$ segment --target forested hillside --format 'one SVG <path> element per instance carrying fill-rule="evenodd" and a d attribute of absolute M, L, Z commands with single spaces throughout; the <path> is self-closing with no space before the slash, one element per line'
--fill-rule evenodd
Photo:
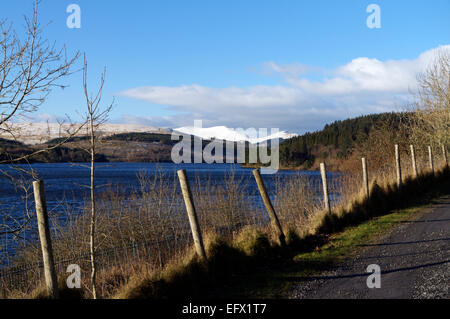
<path fill-rule="evenodd" d="M 328 162 L 333 162 L 329 160 L 345 160 L 352 152 L 357 145 L 362 143 L 367 139 L 372 128 L 382 124 L 390 123 L 389 125 L 394 131 L 398 125 L 407 115 L 406 113 L 382 113 L 380 114 L 368 115 L 341 121 L 337 121 L 327 125 L 320 131 L 309 133 L 284 141 L 280 146 L 280 161 L 283 166 L 294 167 L 310 168 L 316 165 L 318 159 L 328 159 Z"/>

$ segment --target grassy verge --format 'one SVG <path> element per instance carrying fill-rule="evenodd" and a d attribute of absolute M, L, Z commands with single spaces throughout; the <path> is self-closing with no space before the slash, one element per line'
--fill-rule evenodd
<path fill-rule="evenodd" d="M 193 298 L 286 298 L 292 285 L 298 278 L 312 275 L 332 267 L 342 259 L 357 254 L 361 244 L 371 243 L 403 221 L 418 215 L 423 211 L 423 205 L 429 203 L 433 199 L 448 193 L 450 182 L 450 171 L 447 169 L 436 174 L 425 174 L 416 179 L 407 179 L 401 187 L 389 185 L 385 187 L 374 186 L 368 199 L 361 198 L 330 215 L 324 215 L 319 221 L 315 233 L 300 237 L 294 230 L 287 233 L 287 247 L 281 247 L 264 232 L 251 228 L 241 233 L 237 240 L 227 241 L 214 236 L 208 243 L 208 260 L 205 265 L 192 254 L 181 264 L 176 264 L 157 275 L 148 274 L 145 278 L 137 276 L 121 289 L 116 298 L 148 298 L 152 299 Z"/>
<path fill-rule="evenodd" d="M 450 188 L 450 169 L 445 169 L 434 174 L 428 173 L 421 175 L 417 178 L 406 178 L 400 188 L 393 183 L 382 184 L 373 183 L 369 198 L 357 194 L 344 205 L 333 208 L 333 214 L 320 211 L 314 214 L 315 221 L 309 232 L 299 231 L 295 223 L 283 223 L 286 232 L 287 246 L 280 246 L 269 227 L 251 225 L 243 226 L 231 237 L 217 237 L 215 230 L 208 229 L 205 234 L 208 260 L 203 264 L 190 247 L 168 262 L 162 271 L 149 269 L 144 267 L 133 269 L 125 280 L 115 281 L 112 291 L 107 297 L 124 298 L 172 299 L 177 298 L 231 298 L 235 297 L 266 298 L 286 297 L 292 285 L 298 278 L 314 274 L 333 266 L 343 258 L 357 253 L 359 244 L 373 242 L 400 222 L 417 215 L 421 210 L 421 205 L 428 203 L 433 199 L 448 193 Z M 293 210 L 293 217 L 300 218 L 298 204 Z M 286 201 L 292 198 L 299 190 L 287 193 Z M 114 272 L 108 276 L 114 279 Z M 42 294 L 33 295 L 43 298 Z"/>
<path fill-rule="evenodd" d="M 427 211 L 427 206 L 418 206 L 416 207 L 399 210 L 363 223 L 357 226 L 350 227 L 339 233 L 329 236 L 327 243 L 311 251 L 294 255 L 291 260 L 281 267 L 272 271 L 253 275 L 251 280 L 246 280 L 246 284 L 234 287 L 234 289 L 229 291 L 230 297 L 267 298 L 279 298 L 288 297 L 289 292 L 295 283 L 299 283 L 295 279 L 316 275 L 323 271 L 331 268 L 346 258 L 355 257 L 362 251 L 361 245 L 366 244 L 375 243 L 383 236 L 387 235 L 398 226 L 402 222 L 414 219 L 419 217 Z"/>

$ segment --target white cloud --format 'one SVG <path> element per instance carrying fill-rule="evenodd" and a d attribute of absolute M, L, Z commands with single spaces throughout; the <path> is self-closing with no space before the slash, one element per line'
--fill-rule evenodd
<path fill-rule="evenodd" d="M 298 77 L 296 76 L 307 74 L 311 72 L 316 72 L 321 70 L 318 68 L 299 63 L 287 64 L 278 64 L 272 61 L 262 63 L 261 70 L 261 74 L 266 75 L 270 75 L 275 73 L 279 73 L 287 77 Z"/>
<path fill-rule="evenodd" d="M 360 57 L 333 70 L 325 71 L 298 63 L 287 65 L 279 65 L 273 62 L 268 62 L 262 65 L 263 74 L 277 73 L 283 76 L 285 84 L 274 86 L 253 86 L 245 88 L 232 87 L 224 88 L 212 88 L 194 84 L 175 87 L 154 86 L 133 88 L 120 93 L 124 96 L 142 100 L 154 104 L 165 105 L 180 114 L 172 116 L 143 119 L 153 125 L 159 125 L 172 127 L 193 125 L 193 119 L 202 119 L 206 125 L 214 126 L 223 125 L 230 127 L 277 127 L 283 130 L 298 132 L 317 129 L 330 121 L 364 114 L 396 110 L 406 102 L 411 91 L 415 90 L 417 73 L 422 71 L 432 60 L 438 49 L 450 49 L 450 44 L 425 52 L 415 59 L 381 61 L 373 58 Z M 305 76 L 309 73 L 318 73 L 322 73 L 322 80 L 310 80 Z"/>
<path fill-rule="evenodd" d="M 301 98 L 301 92 L 295 88 L 282 86 L 255 86 L 248 88 L 240 88 L 234 87 L 218 89 L 214 88 L 210 88 L 193 84 L 176 87 L 143 87 L 132 89 L 122 92 L 123 96 L 144 100 L 152 103 L 177 107 L 184 107 L 188 106 L 190 110 L 208 111 L 207 107 L 239 107 L 243 106 L 253 108 L 258 108 L 277 105 L 282 106 L 291 105 Z"/>

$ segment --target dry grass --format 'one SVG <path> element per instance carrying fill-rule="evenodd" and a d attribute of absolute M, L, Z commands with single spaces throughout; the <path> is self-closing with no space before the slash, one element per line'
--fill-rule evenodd
<path fill-rule="evenodd" d="M 139 190 L 125 196 L 117 189 L 109 188 L 99 200 L 98 211 L 97 250 L 99 255 L 98 290 L 102 298 L 121 298 L 143 296 L 160 296 L 169 292 L 160 290 L 150 292 L 146 290 L 151 283 L 164 281 L 164 289 L 172 285 L 180 285 L 179 281 L 186 276 L 186 269 L 197 279 L 205 274 L 193 251 L 184 205 L 175 176 L 167 176 L 160 173 L 152 177 L 141 174 Z M 367 200 L 362 192 L 362 177 L 359 173 L 335 175 L 329 183 L 331 197 L 335 196 L 332 216 L 327 215 L 323 208 L 320 179 L 300 174 L 276 180 L 271 197 L 290 246 L 302 249 L 308 248 L 308 236 L 336 231 L 374 215 L 374 210 L 380 213 L 408 201 L 407 194 L 395 186 L 396 177 L 393 168 L 382 167 L 370 173 L 371 199 Z M 256 260 L 264 260 L 279 253 L 276 238 L 271 228 L 263 206 L 250 200 L 260 198 L 252 192 L 248 179 L 237 178 L 232 171 L 220 184 L 213 184 L 211 180 L 202 184 L 198 178 L 192 186 L 194 199 L 203 233 L 210 251 L 214 251 L 215 256 L 211 262 L 218 258 L 231 269 L 216 266 L 216 277 L 222 270 L 229 273 L 239 271 L 222 259 L 218 246 L 224 249 L 238 262 L 251 264 Z M 88 258 L 83 256 L 88 250 L 88 214 L 75 215 L 67 211 L 68 220 L 63 224 L 54 219 L 54 245 L 56 260 L 67 260 L 58 267 L 61 279 L 65 277 L 65 267 L 71 263 L 78 263 L 85 274 L 89 271 Z M 406 190 L 411 194 L 425 192 L 427 185 L 442 175 L 425 174 L 426 165 L 421 163 L 422 173 L 417 181 L 410 177 L 408 163 L 405 159 L 402 163 Z M 29 286 L 18 289 L 4 290 L 1 297 L 18 298 L 43 297 L 42 290 L 36 278 L 28 281 Z M 30 245 L 20 250 L 16 264 L 34 263 L 40 259 L 39 247 Z M 77 297 L 90 298 L 88 276 L 83 276 L 83 288 Z M 392 198 L 400 195 L 402 199 L 399 203 L 392 202 Z M 184 285 L 184 292 L 194 287 Z"/>

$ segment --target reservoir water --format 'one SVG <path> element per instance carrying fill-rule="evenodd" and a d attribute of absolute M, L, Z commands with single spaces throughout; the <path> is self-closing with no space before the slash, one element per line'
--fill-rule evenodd
<path fill-rule="evenodd" d="M 86 186 L 90 180 L 90 171 L 87 164 L 56 163 L 58 164 L 51 164 L 14 165 L 14 167 L 7 165 L 0 165 L 0 221 L 1 225 L 8 225 L 10 231 L 18 227 L 24 219 L 27 206 L 30 211 L 34 211 L 33 202 L 32 184 L 33 178 L 38 178 L 44 181 L 48 208 L 51 214 L 59 214 L 60 218 L 64 218 L 64 211 L 58 211 L 61 203 L 71 206 L 71 211 L 76 211 L 81 209 L 89 195 L 89 190 Z M 257 187 L 252 175 L 252 169 L 233 164 L 184 164 L 162 163 L 98 163 L 96 170 L 96 183 L 99 187 L 97 192 L 101 192 L 109 187 L 118 188 L 122 194 L 130 193 L 140 187 L 138 175 L 143 174 L 152 177 L 156 174 L 160 175 L 165 180 L 172 182 L 176 181 L 175 176 L 177 170 L 185 169 L 191 182 L 198 180 L 200 184 L 204 181 L 215 184 L 223 183 L 224 179 L 227 175 L 233 174 L 236 180 L 246 180 L 248 184 L 247 191 L 255 193 Z M 320 181 L 320 172 L 308 171 L 281 170 L 277 173 L 272 175 L 262 175 L 269 192 L 273 191 L 275 181 L 299 174 L 306 175 L 315 180 Z M 1 234 L 1 232 L 9 229 L 2 226 L 0 230 L 0 265 L 2 256 L 12 256 L 21 240 L 29 240 L 29 238 L 23 238 L 9 234 Z M 35 176 L 30 176 L 27 172 L 31 169 L 35 172 Z"/>

